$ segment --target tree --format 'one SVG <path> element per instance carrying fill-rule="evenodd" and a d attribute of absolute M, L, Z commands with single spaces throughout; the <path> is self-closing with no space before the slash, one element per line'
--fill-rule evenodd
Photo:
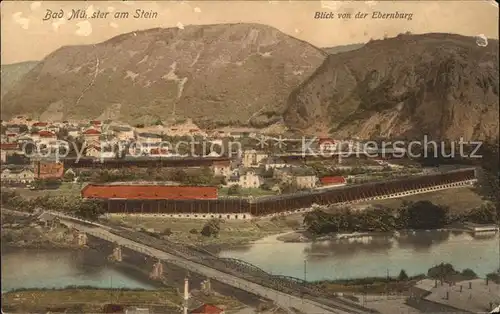
<path fill-rule="evenodd" d="M 467 268 L 462 271 L 461 275 L 469 279 L 473 279 L 477 278 L 477 276 L 475 272 L 471 269 Z"/>
<path fill-rule="evenodd" d="M 447 263 L 442 263 L 429 269 L 427 273 L 427 276 L 434 279 L 444 280 L 448 277 L 457 274 L 457 272 L 451 264 Z"/>
<path fill-rule="evenodd" d="M 167 236 L 169 236 L 173 234 L 172 230 L 170 229 L 172 228 L 167 228 L 163 231 L 162 235 Z"/>
<path fill-rule="evenodd" d="M 409 278 L 405 270 L 403 269 L 402 269 L 399 274 L 398 276 L 398 280 L 401 281 L 405 281 L 409 279 Z"/>
<path fill-rule="evenodd" d="M 82 200 L 78 207 L 74 210 L 73 214 L 81 218 L 94 221 L 98 219 L 100 215 L 102 215 L 104 212 L 102 204 L 99 201 L 95 200 Z"/>
<path fill-rule="evenodd" d="M 483 224 L 488 224 L 497 223 L 498 220 L 497 213 L 494 203 L 490 201 L 484 201 L 479 208 L 472 209 L 467 215 L 467 220 L 474 223 Z"/>
<path fill-rule="evenodd" d="M 436 205 L 429 201 L 419 201 L 417 202 L 409 203 L 399 209 L 399 227 L 403 229 L 427 229 L 425 230 L 436 229 L 443 227 L 447 222 L 448 208 Z"/>
<path fill-rule="evenodd" d="M 238 185 L 231 185 L 233 186 L 229 187 L 227 194 L 230 195 L 240 195 L 241 193 L 241 187 Z"/>
<path fill-rule="evenodd" d="M 66 173 L 64 175 L 63 180 L 66 182 L 73 182 L 75 177 L 75 174 L 71 171 L 66 171 Z"/>
<path fill-rule="evenodd" d="M 219 234 L 220 228 L 220 221 L 216 219 L 212 219 L 206 223 L 203 227 L 200 233 L 204 236 L 207 237 L 213 236 L 215 237 Z"/>

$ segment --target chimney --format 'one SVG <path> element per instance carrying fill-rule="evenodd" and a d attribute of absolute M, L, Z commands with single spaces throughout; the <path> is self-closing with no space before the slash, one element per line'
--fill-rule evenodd
<path fill-rule="evenodd" d="M 186 277 L 184 281 L 184 305 L 183 314 L 187 314 L 188 313 L 188 309 L 189 293 L 189 281 L 187 277 Z"/>

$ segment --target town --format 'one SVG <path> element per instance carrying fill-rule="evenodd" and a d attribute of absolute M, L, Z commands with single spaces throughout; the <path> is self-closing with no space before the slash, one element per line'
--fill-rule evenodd
<path fill-rule="evenodd" d="M 390 158 L 392 154 L 376 154 L 371 159 L 358 149 L 360 143 L 353 140 L 345 141 L 324 137 L 315 140 L 313 146 L 318 155 L 300 153 L 301 142 L 297 135 L 292 135 L 289 140 L 283 140 L 281 135 L 260 135 L 256 129 L 224 129 L 204 131 L 191 122 L 166 127 L 161 124 L 149 127 L 120 124 L 109 121 L 45 122 L 19 116 L 7 122 L 2 122 L 2 141 L 1 145 L 2 167 L 1 179 L 4 186 L 37 188 L 52 180 L 52 184 L 92 182 L 102 184 L 113 182 L 148 182 L 157 185 L 212 186 L 217 188 L 217 195 L 224 197 L 256 197 L 326 189 L 330 188 L 427 174 L 432 171 L 406 158 Z M 352 155 L 338 155 L 343 151 L 350 151 Z M 264 144 L 262 138 L 268 139 Z"/>

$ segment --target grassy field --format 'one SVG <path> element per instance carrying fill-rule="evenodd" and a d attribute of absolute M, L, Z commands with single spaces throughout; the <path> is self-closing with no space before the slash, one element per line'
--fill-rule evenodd
<path fill-rule="evenodd" d="M 52 189 L 44 190 L 31 190 L 24 188 L 8 189 L 15 191 L 21 195 L 22 197 L 31 198 L 41 197 L 46 195 L 51 196 L 77 196 L 81 195 L 81 190 L 83 187 L 83 185 L 79 183 L 73 183 L 63 182 L 59 188 L 51 190 Z"/>
<path fill-rule="evenodd" d="M 365 203 L 361 203 L 361 205 L 373 204 L 373 205 L 377 204 L 394 208 L 400 207 L 404 201 L 422 201 L 427 200 L 439 205 L 449 206 L 451 212 L 460 213 L 464 212 L 472 208 L 480 206 L 482 202 L 481 197 L 475 193 L 473 189 L 464 187 L 465 188 L 456 188 L 433 192 L 408 196 L 400 198 L 382 200 L 372 201 Z"/>
<path fill-rule="evenodd" d="M 257 197 L 261 196 L 274 195 L 276 194 L 276 192 L 262 189 L 258 188 L 241 188 L 240 190 L 240 194 L 236 195 L 228 195 L 228 192 L 229 188 L 225 187 L 224 188 L 220 188 L 218 192 L 220 197 L 221 196 L 226 196 L 245 197 L 252 196 Z"/>
<path fill-rule="evenodd" d="M 221 228 L 218 237 L 205 237 L 199 234 L 207 220 L 182 219 L 178 219 L 154 217 L 135 217 L 131 216 L 122 218 L 115 217 L 110 219 L 115 222 L 119 222 L 135 228 L 153 229 L 157 232 L 162 232 L 166 229 L 170 229 L 172 233 L 168 238 L 174 241 L 199 245 L 232 245 L 248 243 L 266 236 L 291 231 L 300 226 L 303 219 L 301 213 L 278 219 L 271 219 L 267 218 L 258 220 L 247 221 L 239 220 L 227 220 L 220 223 Z M 190 233 L 193 229 L 197 231 L 197 234 Z"/>
<path fill-rule="evenodd" d="M 84 288 L 72 287 L 67 289 L 47 290 L 31 289 L 9 292 L 2 295 L 3 308 L 9 308 L 11 312 L 20 312 L 25 313 L 37 311 L 44 311 L 52 309 L 73 309 L 77 308 L 87 313 L 96 312 L 102 312 L 103 308 L 106 304 L 117 304 L 127 307 L 131 306 L 160 308 L 164 311 L 172 313 L 178 312 L 177 308 L 183 304 L 182 297 L 176 289 L 170 288 L 166 288 L 155 290 L 119 290 L 91 288 Z M 227 308 L 236 308 L 241 307 L 241 303 L 233 298 L 216 294 L 206 295 L 193 290 L 193 299 L 200 304 L 205 303 L 213 304 Z"/>
<path fill-rule="evenodd" d="M 152 305 L 169 307 L 174 308 L 183 303 L 181 297 L 175 289 L 164 289 L 152 291 L 140 290 L 129 290 L 89 289 L 85 289 L 71 288 L 73 289 L 55 290 L 28 290 L 9 292 L 2 295 L 2 299 L 3 307 L 13 308 L 17 312 L 30 312 L 50 308 L 63 308 L 68 307 L 83 306 L 85 312 L 90 311 L 102 311 L 103 306 L 107 304 L 119 304 L 124 306 L 141 305 Z"/>

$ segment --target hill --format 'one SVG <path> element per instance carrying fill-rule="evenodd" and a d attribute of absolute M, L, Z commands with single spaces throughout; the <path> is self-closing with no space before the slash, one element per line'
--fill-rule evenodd
<path fill-rule="evenodd" d="M 38 61 L 28 61 L 26 62 L 17 63 L 13 64 L 1 65 L 1 97 L 3 97 L 7 92 L 9 90 L 26 74 L 38 64 Z"/>
<path fill-rule="evenodd" d="M 457 139 L 461 136 L 468 140 L 478 140 L 490 137 L 498 137 L 499 127 L 499 81 L 498 40 L 489 40 L 488 46 L 478 46 L 475 38 L 449 34 L 430 34 L 416 35 L 407 34 L 383 40 L 371 41 L 358 50 L 330 55 L 314 74 L 290 95 L 284 119 L 287 126 L 313 132 L 332 133 L 341 138 L 358 136 L 365 139 L 379 137 L 421 138 L 425 135 L 439 139 Z"/>
<path fill-rule="evenodd" d="M 364 46 L 366 44 L 359 43 L 361 44 L 353 44 L 345 45 L 330 47 L 322 48 L 323 50 L 329 54 L 334 54 L 356 50 Z"/>
<path fill-rule="evenodd" d="M 133 123 L 149 123 L 159 120 L 192 118 L 197 125 L 249 124 L 264 126 L 279 120 L 285 108 L 288 95 L 324 61 L 327 54 L 312 45 L 289 36 L 272 27 L 256 24 L 187 25 L 184 29 L 174 28 L 158 28 L 119 35 L 99 44 L 63 47 L 51 53 L 10 89 L 4 97 L 2 107 L 2 116 L 18 114 L 32 114 L 54 119 L 86 118 L 115 119 Z"/>

